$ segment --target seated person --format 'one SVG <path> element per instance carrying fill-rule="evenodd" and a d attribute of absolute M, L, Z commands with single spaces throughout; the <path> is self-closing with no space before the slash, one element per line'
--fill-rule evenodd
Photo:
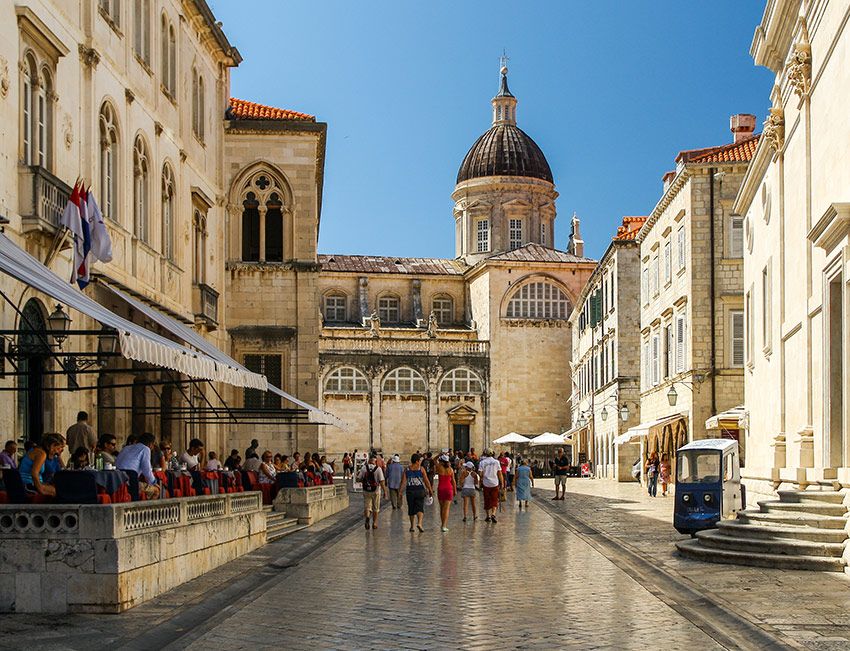
<path fill-rule="evenodd" d="M 247 457 L 241 468 L 246 471 L 259 473 L 262 462 L 260 458 L 255 454 L 248 458 Z"/>
<path fill-rule="evenodd" d="M 81 446 L 74 452 L 70 460 L 69 465 L 73 470 L 81 470 L 90 467 L 89 450 L 85 447 Z"/>
<path fill-rule="evenodd" d="M 14 440 L 10 440 L 5 443 L 4 450 L 0 453 L 0 466 L 3 466 L 14 469 L 18 468 L 17 451 L 17 444 Z"/>
<path fill-rule="evenodd" d="M 97 446 L 95 458 L 101 457 L 105 466 L 106 463 L 115 464 L 115 457 L 117 445 L 117 439 L 114 434 L 105 433 L 100 436 Z"/>
<path fill-rule="evenodd" d="M 222 469 L 222 465 L 218 459 L 216 452 L 210 451 L 208 454 L 208 460 L 206 466 L 206 471 L 217 471 Z"/>
<path fill-rule="evenodd" d="M 274 484 L 277 472 L 273 463 L 272 453 L 266 449 L 263 453 L 258 473 L 259 477 L 259 482 L 262 484 Z"/>
<path fill-rule="evenodd" d="M 65 467 L 63 462 L 62 462 L 60 454 L 48 455 L 48 456 L 44 463 L 43 476 L 47 482 L 51 482 L 54 475 Z"/>
<path fill-rule="evenodd" d="M 129 434 L 124 445 L 124 447 L 135 444 L 139 441 L 139 437 L 135 434 L 131 433 L 132 434 Z"/>
<path fill-rule="evenodd" d="M 203 454 L 204 446 L 203 442 L 196 438 L 190 441 L 188 449 L 181 454 L 178 461 L 182 464 L 185 463 L 188 470 L 201 470 L 199 458 Z"/>
<path fill-rule="evenodd" d="M 232 449 L 230 454 L 224 463 L 224 468 L 231 471 L 235 470 L 239 470 L 241 467 L 241 458 L 238 453 L 238 450 Z"/>
<path fill-rule="evenodd" d="M 333 475 L 334 473 L 334 461 L 328 462 L 327 458 L 324 454 L 320 457 L 321 471 Z"/>
<path fill-rule="evenodd" d="M 60 455 L 65 445 L 64 439 L 60 434 L 52 433 L 43 435 L 40 444 L 32 448 L 22 459 L 20 465 L 20 475 L 26 489 L 47 496 L 55 496 L 56 492 L 53 486 L 45 482 L 44 473 L 46 459 Z"/>
<path fill-rule="evenodd" d="M 136 472 L 139 478 L 139 493 L 144 493 L 147 499 L 155 499 L 159 497 L 161 488 L 158 484 L 151 467 L 151 454 L 156 444 L 156 440 L 153 434 L 146 432 L 139 437 L 138 442 L 124 447 L 116 458 L 116 467 L 121 470 L 131 470 Z"/>
<path fill-rule="evenodd" d="M 163 439 L 154 451 L 152 455 L 152 466 L 154 470 L 160 470 L 164 471 L 168 469 L 168 464 L 172 456 L 172 446 L 170 441 Z"/>

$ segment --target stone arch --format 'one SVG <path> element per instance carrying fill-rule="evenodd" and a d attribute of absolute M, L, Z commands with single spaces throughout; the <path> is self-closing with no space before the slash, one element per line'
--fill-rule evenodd
<path fill-rule="evenodd" d="M 438 385 L 440 395 L 479 395 L 485 392 L 484 380 L 478 372 L 466 366 L 459 366 L 445 372 L 439 380 Z M 477 383 L 478 389 L 474 388 Z"/>
<path fill-rule="evenodd" d="M 241 260 L 249 262 L 282 262 L 293 257 L 293 243 L 294 237 L 292 217 L 294 213 L 292 188 L 284 173 L 278 168 L 261 160 L 247 166 L 235 177 L 230 189 L 229 214 L 236 224 L 235 240 L 241 248 Z"/>
<path fill-rule="evenodd" d="M 423 395 L 427 394 L 428 386 L 428 381 L 426 375 L 419 370 L 411 366 L 401 365 L 388 370 L 381 379 L 380 387 L 382 395 L 393 395 L 406 394 Z M 388 390 L 388 383 L 393 383 L 392 390 Z"/>
<path fill-rule="evenodd" d="M 324 374 L 322 378 L 322 394 L 337 394 L 341 393 L 367 395 L 371 392 L 371 383 L 368 374 L 361 368 L 355 364 L 338 364 L 328 369 Z M 346 381 L 351 380 L 351 389 L 346 388 Z M 331 380 L 335 383 L 333 387 L 328 387 Z"/>
<path fill-rule="evenodd" d="M 24 440 L 31 440 L 37 443 L 51 424 L 44 421 L 45 412 L 53 413 L 52 404 L 53 392 L 43 390 L 49 385 L 49 378 L 45 373 L 51 355 L 47 332 L 47 317 L 48 311 L 40 299 L 32 297 L 25 302 L 18 321 L 18 336 L 19 356 L 17 364 L 18 378 L 18 421 Z"/>

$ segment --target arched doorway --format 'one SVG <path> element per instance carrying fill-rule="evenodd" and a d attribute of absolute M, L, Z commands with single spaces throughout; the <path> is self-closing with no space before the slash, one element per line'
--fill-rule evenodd
<path fill-rule="evenodd" d="M 47 339 L 46 312 L 41 301 L 31 297 L 24 306 L 18 328 L 18 420 L 24 442 L 30 440 L 38 443 L 45 431 L 45 386 L 45 370 L 50 351 Z"/>

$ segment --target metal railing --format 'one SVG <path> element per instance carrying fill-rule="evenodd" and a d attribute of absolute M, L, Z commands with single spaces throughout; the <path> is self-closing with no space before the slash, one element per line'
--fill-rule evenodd
<path fill-rule="evenodd" d="M 320 353 L 349 352 L 384 354 L 406 354 L 415 353 L 437 355 L 487 356 L 490 342 L 479 340 L 442 339 L 418 338 L 383 338 L 361 337 L 324 337 L 320 339 L 319 347 Z"/>
<path fill-rule="evenodd" d="M 41 166 L 35 165 L 28 167 L 21 171 L 20 182 L 21 213 L 23 220 L 23 232 L 36 230 L 43 231 L 53 234 L 59 228 L 61 216 L 68 202 L 72 188 Z"/>

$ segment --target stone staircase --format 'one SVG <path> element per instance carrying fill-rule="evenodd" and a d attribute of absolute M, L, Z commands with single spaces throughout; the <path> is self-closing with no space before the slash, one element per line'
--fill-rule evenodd
<path fill-rule="evenodd" d="M 267 542 L 272 542 L 292 533 L 307 528 L 308 525 L 299 524 L 297 518 L 288 518 L 285 513 L 273 511 L 271 506 L 265 506 L 264 511 L 266 515 L 267 527 Z"/>
<path fill-rule="evenodd" d="M 736 519 L 717 522 L 717 528 L 698 532 L 695 538 L 675 543 L 682 556 L 709 562 L 788 569 L 843 572 L 847 563 L 843 557 L 847 539 L 848 510 L 844 503 L 845 494 L 829 490 L 814 490 L 800 491 L 778 491 L 779 500 L 758 501 L 759 510 L 742 510 Z"/>

